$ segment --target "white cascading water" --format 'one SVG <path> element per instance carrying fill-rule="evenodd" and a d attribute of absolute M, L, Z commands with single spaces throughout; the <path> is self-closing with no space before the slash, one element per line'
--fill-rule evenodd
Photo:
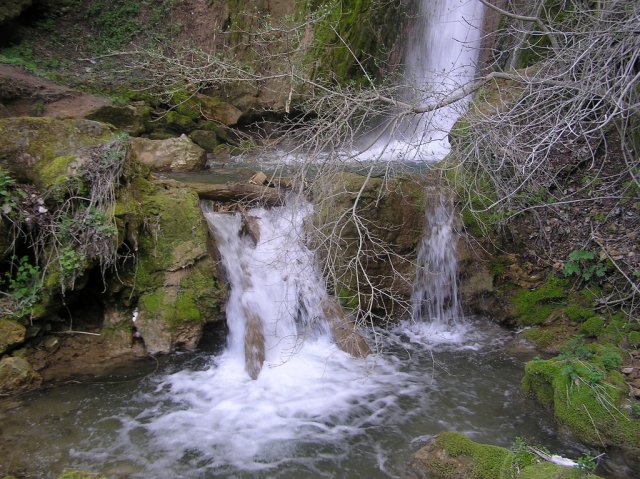
<path fill-rule="evenodd" d="M 410 328 L 415 336 L 422 342 L 433 343 L 463 343 L 468 333 L 468 324 L 464 321 L 459 300 L 455 229 L 454 231 L 452 207 L 441 200 L 426 216 L 425 231 L 418 249 L 416 274 L 411 299 L 413 324 Z"/>
<path fill-rule="evenodd" d="M 405 47 L 405 65 L 404 78 L 410 87 L 405 101 L 419 107 L 434 104 L 474 79 L 482 34 L 481 29 L 485 8 L 479 0 L 419 0 L 417 16 L 410 32 L 410 37 Z M 439 161 L 449 152 L 448 133 L 468 103 L 464 99 L 431 113 L 421 114 L 402 122 L 386 133 L 359 157 L 377 159 L 389 157 L 410 161 Z"/>

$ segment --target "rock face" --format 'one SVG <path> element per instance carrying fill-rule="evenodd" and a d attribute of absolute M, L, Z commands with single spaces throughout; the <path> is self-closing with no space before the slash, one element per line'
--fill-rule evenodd
<path fill-rule="evenodd" d="M 360 294 L 361 304 L 368 304 L 371 298 L 376 310 L 392 314 L 396 305 L 385 295 L 389 294 L 406 299 L 410 296 L 415 272 L 416 251 L 422 237 L 425 219 L 425 196 L 423 186 L 414 178 L 391 179 L 385 182 L 379 178 L 370 178 L 350 173 L 339 173 L 313 185 L 313 194 L 319 202 L 319 208 L 315 223 L 319 229 L 311 237 L 316 238 L 318 251 L 326 257 L 332 258 L 336 269 L 334 276 L 341 279 L 335 283 L 335 294 L 348 306 L 357 301 L 357 294 Z M 367 252 L 361 259 L 361 271 L 357 272 L 349 266 L 358 250 Z M 355 212 L 363 219 L 361 223 L 356 222 L 352 214 L 355 205 Z M 335 242 L 325 241 L 328 236 L 334 236 Z M 358 281 L 364 274 L 368 277 L 366 282 Z M 367 225 L 367 231 L 363 230 L 362 225 Z"/>
<path fill-rule="evenodd" d="M 149 119 L 150 121 L 151 108 L 143 104 L 141 105 L 127 105 L 123 106 L 109 105 L 101 106 L 86 116 L 87 119 L 110 124 L 123 131 L 133 136 L 139 135 L 147 130 Z"/>
<path fill-rule="evenodd" d="M 126 235 L 133 231 L 137 232 L 138 261 L 135 271 L 131 271 L 127 281 L 128 287 L 119 294 L 123 298 L 133 295 L 139 298 L 137 304 L 139 312 L 136 327 L 143 339 L 148 352 L 153 354 L 170 352 L 177 347 L 194 348 L 201 337 L 203 324 L 219 319 L 220 307 L 224 297 L 224 288 L 217 282 L 214 264 L 207 252 L 208 232 L 200 208 L 197 194 L 186 188 L 168 188 L 138 178 L 135 185 L 120 200 L 117 214 Z M 147 227 L 142 229 L 143 222 Z"/>
<path fill-rule="evenodd" d="M 18 345 L 25 340 L 26 332 L 26 328 L 20 324 L 10 319 L 0 319 L 0 355 L 13 346 Z"/>
<path fill-rule="evenodd" d="M 206 161 L 206 152 L 202 148 L 195 144 L 184 135 L 177 138 L 172 138 L 164 140 L 151 140 L 143 138 L 132 138 L 130 153 L 133 159 L 151 168 L 152 171 L 190 171 L 204 168 Z"/>
<path fill-rule="evenodd" d="M 26 391 L 37 387 L 41 384 L 42 380 L 39 374 L 34 371 L 29 363 L 25 359 L 18 357 L 5 357 L 0 362 L 0 395 L 11 393 L 17 393 Z"/>

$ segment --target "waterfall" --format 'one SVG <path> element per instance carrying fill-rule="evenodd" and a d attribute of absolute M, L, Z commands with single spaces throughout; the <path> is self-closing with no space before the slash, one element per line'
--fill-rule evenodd
<path fill-rule="evenodd" d="M 461 315 L 458 297 L 457 276 L 457 262 L 455 248 L 455 239 L 453 235 L 453 217 L 451 211 L 443 205 L 438 205 L 432 215 L 427 215 L 425 233 L 421 241 L 417 257 L 418 266 L 411 299 L 413 319 L 428 320 L 442 327 L 451 327 Z"/>
<path fill-rule="evenodd" d="M 226 311 L 229 330 L 228 349 L 230 354 L 244 359 L 248 375 L 255 380 L 263 367 L 274 367 L 290 360 L 300 349 L 305 339 L 327 337 L 335 341 L 340 348 L 355 356 L 365 356 L 368 352 L 368 347 L 345 316 L 340 305 L 326 293 L 326 285 L 317 266 L 313 252 L 305 246 L 304 219 L 311 213 L 312 205 L 299 198 L 290 197 L 286 206 L 268 209 L 255 208 L 243 213 L 217 213 L 205 202 L 203 209 L 211 231 L 215 237 L 230 288 Z"/>
<path fill-rule="evenodd" d="M 455 230 L 453 209 L 449 202 L 440 200 L 432 211 L 427 211 L 426 216 L 425 230 L 418 249 L 416 274 L 411 297 L 412 321 L 401 323 L 406 328 L 411 339 L 421 343 L 445 343 L 461 345 L 471 339 L 470 326 L 464 319 L 459 301 L 458 286 Z"/>
<path fill-rule="evenodd" d="M 408 42 L 405 46 L 404 68 L 404 78 L 409 86 L 405 95 L 405 101 L 420 107 L 435 103 L 474 79 L 482 32 L 481 27 L 485 8 L 479 0 L 417 0 L 418 10 L 410 29 Z M 449 152 L 448 133 L 466 106 L 465 99 L 431 113 L 421 114 L 403 121 L 374 144 L 363 156 L 370 158 L 378 158 L 389 155 L 394 158 L 410 161 L 439 161 Z M 380 136 L 379 132 L 373 136 Z"/>

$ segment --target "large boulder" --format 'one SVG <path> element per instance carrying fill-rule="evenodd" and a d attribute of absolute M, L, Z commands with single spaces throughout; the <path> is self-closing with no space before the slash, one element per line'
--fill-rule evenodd
<path fill-rule="evenodd" d="M 0 167 L 7 169 L 18 182 L 32 183 L 42 191 L 46 191 L 66 181 L 71 177 L 76 176 L 87 157 L 90 148 L 104 143 L 113 138 L 115 132 L 110 126 L 90 120 L 63 120 L 48 118 L 19 117 L 15 118 L 0 119 Z"/>
<path fill-rule="evenodd" d="M 183 135 L 177 138 L 172 138 L 164 140 L 152 140 L 144 138 L 132 138 L 131 145 L 130 155 L 137 161 L 151 168 L 152 171 L 188 171 L 202 169 L 206 163 L 206 152 L 202 148 L 195 144 L 187 136 Z"/>
<path fill-rule="evenodd" d="M 241 117 L 242 113 L 238 108 L 216 97 L 198 94 L 196 96 L 202 114 L 207 120 L 211 120 L 228 126 L 235 125 Z"/>
<path fill-rule="evenodd" d="M 208 230 L 201 211 L 197 194 L 190 189 L 149 182 L 139 178 L 120 199 L 116 212 L 125 236 L 132 237 L 131 231 L 136 231 L 135 240 L 128 241 L 137 252 L 138 260 L 135 268 L 125 280 L 129 288 L 122 291 L 123 302 L 132 296 L 137 297 L 138 316 L 135 325 L 149 353 L 167 353 L 178 347 L 194 348 L 199 340 L 205 323 L 220 318 L 220 306 L 224 300 L 224 288 L 217 282 L 214 264 L 207 252 Z"/>
<path fill-rule="evenodd" d="M 18 357 L 5 357 L 0 362 L 0 395 L 17 393 L 22 392 L 36 388 L 41 384 L 42 379 L 38 373 L 34 371 L 29 362 L 22 358 Z"/>
<path fill-rule="evenodd" d="M 17 344 L 18 345 L 25 341 L 26 333 L 26 328 L 22 325 L 12 320 L 4 318 L 5 319 L 0 319 L 0 355 Z"/>

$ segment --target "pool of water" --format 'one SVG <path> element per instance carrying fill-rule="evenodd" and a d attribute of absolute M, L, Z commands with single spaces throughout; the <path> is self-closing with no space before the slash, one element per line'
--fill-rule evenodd
<path fill-rule="evenodd" d="M 519 435 L 567 455 L 579 455 L 578 448 L 559 440 L 551 416 L 519 392 L 523 363 L 507 351 L 512 336 L 484 322 L 468 323 L 453 334 L 430 330 L 426 324 L 403 324 L 377 337 L 380 351 L 366 359 L 352 359 L 321 338 L 307 340 L 285 363 L 268 365 L 255 382 L 247 378 L 242 365 L 218 344 L 209 350 L 163 358 L 158 365 L 148 362 L 127 373 L 141 379 L 61 385 L 27 396 L 3 410 L 0 417 L 0 476 L 11 473 L 25 477 L 55 477 L 66 467 L 84 468 L 116 478 L 272 477 L 285 478 L 314 477 L 403 477 L 411 454 L 438 432 L 446 430 L 460 431 L 481 442 L 509 446 Z"/>

